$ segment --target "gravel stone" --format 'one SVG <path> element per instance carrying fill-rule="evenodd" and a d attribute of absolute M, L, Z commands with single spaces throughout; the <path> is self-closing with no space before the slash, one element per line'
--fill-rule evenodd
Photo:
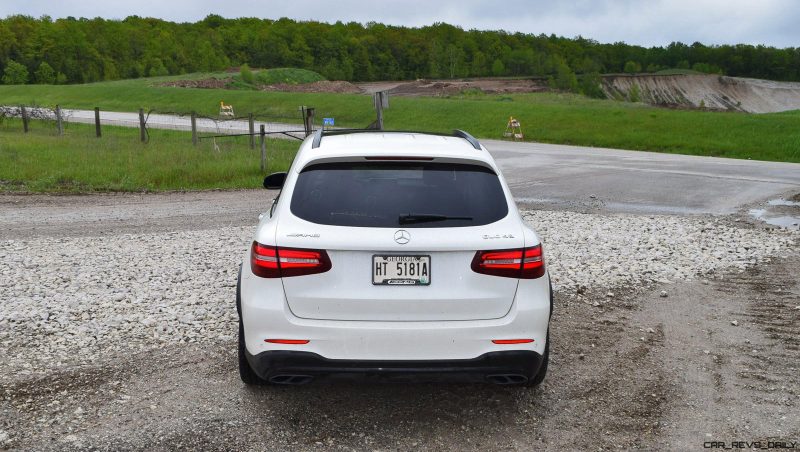
<path fill-rule="evenodd" d="M 68 364 L 90 363 L 108 352 L 147 350 L 183 342 L 229 338 L 236 326 L 235 290 L 238 267 L 248 249 L 254 227 L 224 228 L 160 233 L 0 241 L 0 353 L 6 354 L 7 372 L 34 373 L 57 362 Z M 609 289 L 638 287 L 662 281 L 686 281 L 701 277 L 711 277 L 717 272 L 731 267 L 742 270 L 792 247 L 800 234 L 794 232 L 732 227 L 725 220 L 692 217 L 585 214 L 565 211 L 522 211 L 522 215 L 542 237 L 554 290 L 579 296 L 590 290 L 604 290 L 609 296 L 601 302 L 614 304 L 617 299 Z"/>

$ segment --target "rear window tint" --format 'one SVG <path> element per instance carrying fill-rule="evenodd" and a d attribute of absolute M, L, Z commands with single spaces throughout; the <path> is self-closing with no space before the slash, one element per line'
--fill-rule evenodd
<path fill-rule="evenodd" d="M 291 199 L 291 211 L 295 216 L 317 224 L 365 227 L 394 227 L 413 228 L 460 227 L 484 225 L 500 220 L 508 214 L 508 206 L 498 177 L 491 169 L 477 165 L 411 162 L 349 162 L 311 165 L 299 174 Z M 410 214 L 469 218 L 401 223 L 400 217 Z"/>

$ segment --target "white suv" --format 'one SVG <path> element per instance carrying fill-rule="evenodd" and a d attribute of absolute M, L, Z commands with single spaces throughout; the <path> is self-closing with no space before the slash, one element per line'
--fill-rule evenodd
<path fill-rule="evenodd" d="M 477 140 L 461 130 L 445 136 L 427 133 L 356 130 L 320 130 L 303 142 L 288 172 L 272 174 L 264 180 L 265 187 L 282 189 L 269 212 L 263 215 L 242 265 L 237 290 L 237 307 L 239 314 L 239 367 L 242 380 L 249 384 L 304 384 L 317 377 L 360 374 L 405 379 L 468 379 L 504 384 L 539 384 L 545 376 L 549 352 L 548 329 L 552 306 L 552 294 L 540 239 L 521 219 L 510 192 L 493 158 Z"/>

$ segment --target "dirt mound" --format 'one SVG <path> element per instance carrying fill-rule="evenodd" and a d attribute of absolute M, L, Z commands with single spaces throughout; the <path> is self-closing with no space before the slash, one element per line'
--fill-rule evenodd
<path fill-rule="evenodd" d="M 409 96 L 450 96 L 468 92 L 476 92 L 490 94 L 523 93 L 546 91 L 547 87 L 544 81 L 536 79 L 465 79 L 443 80 L 427 80 L 421 79 L 414 81 L 390 82 L 378 82 L 362 83 L 358 86 L 367 93 L 388 90 L 392 95 Z"/>
<path fill-rule="evenodd" d="M 654 105 L 672 107 L 695 108 L 763 113 L 800 109 L 800 83 L 784 82 L 701 74 L 689 75 L 612 75 L 603 77 L 603 89 L 610 98 L 620 98 L 631 99 L 631 95 L 638 89 L 640 101 Z"/>
<path fill-rule="evenodd" d="M 299 84 L 276 84 L 263 86 L 260 90 L 267 91 L 295 92 L 312 93 L 363 93 L 362 89 L 352 83 L 345 81 L 320 81 L 316 82 Z"/>
<path fill-rule="evenodd" d="M 390 94 L 396 95 L 415 96 L 446 96 L 459 94 L 462 90 L 460 83 L 456 82 L 432 81 L 419 80 L 411 82 L 403 83 L 389 90 Z"/>
<path fill-rule="evenodd" d="M 194 88 L 215 89 L 224 89 L 232 82 L 232 78 L 219 79 L 215 78 L 207 78 L 209 79 L 191 80 L 180 80 L 160 83 L 158 86 L 171 87 Z"/>

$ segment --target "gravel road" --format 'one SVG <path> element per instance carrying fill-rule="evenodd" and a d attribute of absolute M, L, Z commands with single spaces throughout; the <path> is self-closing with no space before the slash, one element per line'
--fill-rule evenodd
<path fill-rule="evenodd" d="M 196 119 L 196 127 L 199 132 L 223 134 L 230 134 L 249 133 L 249 120 L 227 118 L 223 117 L 218 119 L 201 117 Z M 171 114 L 146 113 L 146 124 L 147 128 L 174 130 L 191 130 L 191 117 Z M 102 111 L 100 115 L 101 125 L 106 125 L 135 128 L 140 126 L 138 112 L 124 112 Z M 288 138 L 287 136 L 276 132 L 289 132 L 293 136 L 304 136 L 301 116 L 298 113 L 297 124 L 255 121 L 253 126 L 257 133 L 261 125 L 265 125 L 265 133 L 276 133 L 273 137 Z M 89 124 L 95 124 L 95 115 L 94 110 L 62 109 L 62 118 L 66 122 Z M 34 117 L 56 120 L 55 112 L 51 109 L 41 108 L 31 108 L 30 112 Z M 21 113 L 16 107 L 6 106 L 0 106 L 0 108 L 5 109 L 10 115 L 20 117 Z"/>
<path fill-rule="evenodd" d="M 553 358 L 549 377 L 539 389 L 447 384 L 318 383 L 303 387 L 245 388 L 235 370 L 235 286 L 237 265 L 249 242 L 258 211 L 270 204 L 262 192 L 249 210 L 232 208 L 229 199 L 256 196 L 256 191 L 49 197 L 0 195 L 0 448 L 40 449 L 197 449 L 254 450 L 521 449 L 702 448 L 704 441 L 800 440 L 800 420 L 795 414 L 800 403 L 800 283 L 798 277 L 800 233 L 756 225 L 736 217 L 649 215 L 524 209 L 524 218 L 542 234 L 557 296 L 553 327 Z"/>

